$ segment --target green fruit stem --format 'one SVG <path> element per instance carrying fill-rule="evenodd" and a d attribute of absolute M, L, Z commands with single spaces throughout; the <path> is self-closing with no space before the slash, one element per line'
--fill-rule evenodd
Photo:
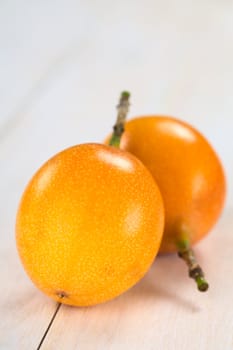
<path fill-rule="evenodd" d="M 129 92 L 125 91 L 124 90 L 121 94 L 120 98 L 119 103 L 117 106 L 118 111 L 116 123 L 113 128 L 113 133 L 109 142 L 109 146 L 113 146 L 119 148 L 120 144 L 121 137 L 124 131 L 124 126 L 125 122 L 128 112 L 130 104 L 129 102 L 130 94 Z"/>
<path fill-rule="evenodd" d="M 198 264 L 194 253 L 191 247 L 190 246 L 189 240 L 185 239 L 180 239 L 177 244 L 178 250 L 178 256 L 183 259 L 186 263 L 188 267 L 189 271 L 189 277 L 194 279 L 197 285 L 198 290 L 202 292 L 206 291 L 207 290 L 209 286 L 207 281 L 205 280 L 203 271 L 199 264 Z"/>

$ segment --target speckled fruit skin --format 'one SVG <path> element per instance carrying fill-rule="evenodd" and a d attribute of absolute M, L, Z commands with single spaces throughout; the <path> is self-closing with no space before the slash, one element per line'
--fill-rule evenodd
<path fill-rule="evenodd" d="M 224 172 L 219 159 L 213 149 L 207 141 L 199 132 L 189 125 L 172 117 L 154 116 L 147 117 L 138 117 L 127 122 L 125 126 L 125 132 L 121 139 L 120 148 L 130 152 L 140 159 L 150 171 L 157 183 L 161 192 L 164 201 L 165 211 L 165 230 L 160 250 L 160 252 L 171 252 L 177 250 L 177 241 L 182 236 L 182 232 L 188 233 L 191 243 L 194 244 L 207 234 L 217 220 L 222 210 L 225 197 L 226 188 Z"/>
<path fill-rule="evenodd" d="M 78 306 L 85 306 L 97 304 L 116 297 L 131 287 L 146 273 L 153 261 L 158 251 L 161 241 L 164 224 L 164 209 L 160 192 L 150 173 L 140 161 L 130 154 L 109 146 L 97 144 L 84 144 L 69 148 L 56 155 L 41 167 L 29 183 L 23 195 L 18 211 L 16 223 L 16 235 L 17 247 L 24 267 L 31 279 L 39 289 L 54 299 L 63 303 Z"/>

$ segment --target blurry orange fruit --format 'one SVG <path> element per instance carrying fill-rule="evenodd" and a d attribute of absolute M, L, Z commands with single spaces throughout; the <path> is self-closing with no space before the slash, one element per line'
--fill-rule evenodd
<path fill-rule="evenodd" d="M 212 147 L 204 137 L 196 130 L 186 123 L 171 117 L 151 116 L 146 117 L 139 117 L 128 121 L 125 125 L 125 131 L 121 139 L 120 145 L 120 149 L 130 152 L 143 162 L 150 171 L 157 183 L 161 192 L 164 201 L 165 211 L 165 230 L 160 250 L 162 252 L 169 252 L 177 250 L 177 242 L 182 239 L 188 239 L 190 244 L 194 244 L 207 234 L 217 220 L 221 212 L 224 203 L 226 186 L 224 172 L 220 161 Z"/>

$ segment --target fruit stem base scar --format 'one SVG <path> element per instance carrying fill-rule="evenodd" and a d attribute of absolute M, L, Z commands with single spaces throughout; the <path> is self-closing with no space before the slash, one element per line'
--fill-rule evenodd
<path fill-rule="evenodd" d="M 68 298 L 68 294 L 64 291 L 57 291 L 56 294 L 60 299 L 64 298 Z"/>

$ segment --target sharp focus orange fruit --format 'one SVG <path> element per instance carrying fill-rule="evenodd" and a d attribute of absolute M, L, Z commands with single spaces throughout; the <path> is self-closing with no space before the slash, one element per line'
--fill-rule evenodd
<path fill-rule="evenodd" d="M 164 214 L 163 205 L 160 193 L 151 175 L 144 165 L 132 155 L 112 147 L 96 144 L 83 144 L 65 150 L 52 158 L 40 168 L 28 185 L 23 195 L 18 212 L 16 226 L 17 247 L 24 267 L 31 279 L 39 289 L 54 299 L 63 303 L 81 306 L 91 305 L 106 301 L 117 296 L 135 284 L 146 272 L 156 256 L 161 240 L 164 222 Z"/>
<path fill-rule="evenodd" d="M 219 159 L 213 149 L 207 141 L 199 132 L 189 125 L 172 117 L 149 116 L 147 117 L 139 117 L 128 121 L 125 125 L 125 131 L 121 139 L 120 148 L 130 152 L 143 162 L 150 171 L 157 183 L 160 189 L 164 200 L 165 212 L 165 230 L 160 250 L 162 252 L 171 252 L 177 250 L 177 242 L 186 235 L 190 243 L 193 244 L 198 241 L 208 233 L 217 220 L 223 207 L 225 196 L 225 178 L 222 166 Z"/>

